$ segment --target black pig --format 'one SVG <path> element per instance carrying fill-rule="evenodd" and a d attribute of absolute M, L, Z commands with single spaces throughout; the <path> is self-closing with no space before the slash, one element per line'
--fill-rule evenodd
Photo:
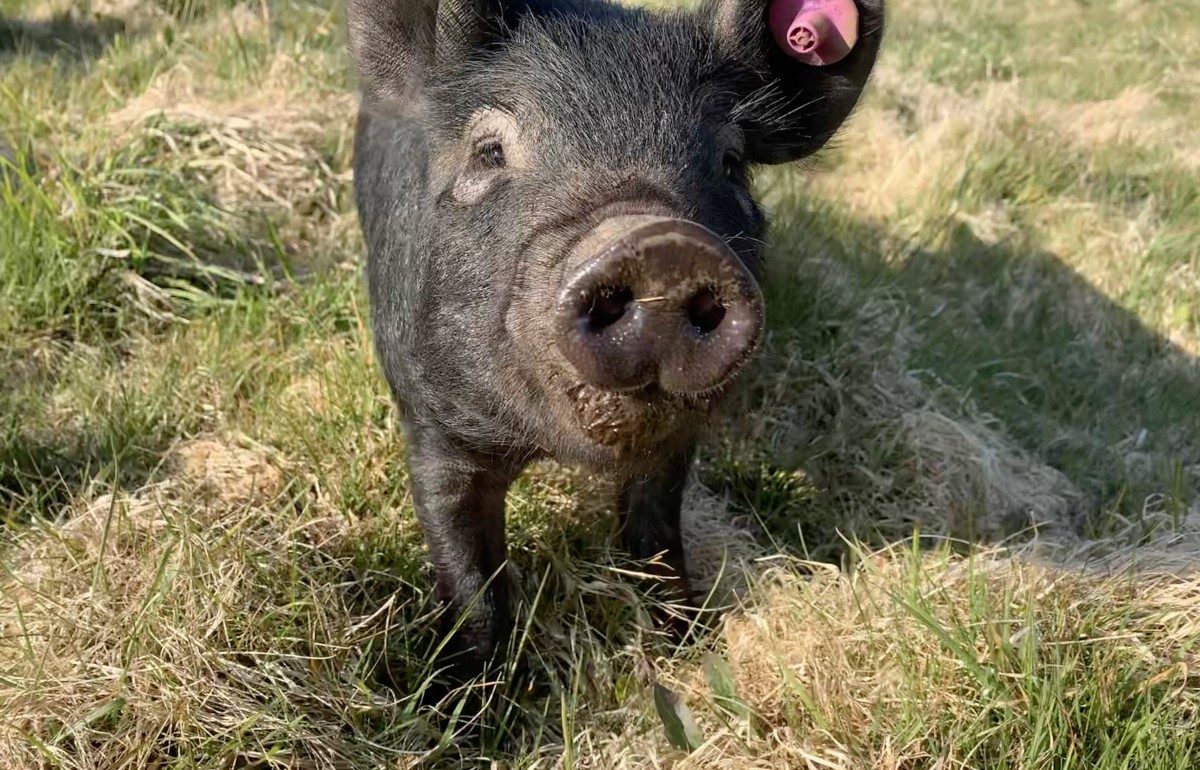
<path fill-rule="evenodd" d="M 416 511 L 437 572 L 437 596 L 468 615 L 456 638 L 464 674 L 477 670 L 503 646 L 510 628 L 503 499 L 524 465 L 545 456 L 589 467 L 620 480 L 623 539 L 635 559 L 663 555 L 683 591 L 688 591 L 679 527 L 683 486 L 696 441 L 728 385 L 759 344 L 764 318 L 758 283 L 766 224 L 747 184 L 751 166 L 795 161 L 821 148 L 851 112 L 874 64 L 883 27 L 883 0 L 858 0 L 861 36 L 851 54 L 833 66 L 813 67 L 784 56 L 767 31 L 766 0 L 711 0 L 695 10 L 657 13 L 591 0 L 349 0 L 348 23 L 362 94 L 353 161 L 356 199 L 368 253 L 368 278 L 375 344 L 403 419 Z"/>

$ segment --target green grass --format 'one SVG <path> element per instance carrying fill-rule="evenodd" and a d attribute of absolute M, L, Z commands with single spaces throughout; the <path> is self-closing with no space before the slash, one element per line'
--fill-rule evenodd
<path fill-rule="evenodd" d="M 687 513 L 691 560 L 730 613 L 704 616 L 681 646 L 658 637 L 648 617 L 654 603 L 613 541 L 605 490 L 582 473 L 548 464 L 531 469 L 509 494 L 510 548 L 517 579 L 517 666 L 504 672 L 484 728 L 465 730 L 467 699 L 425 703 L 437 638 L 430 576 L 412 510 L 394 409 L 373 358 L 349 170 L 354 99 L 338 6 L 293 2 L 92 3 L 91 12 L 0 0 L 0 139 L 9 150 L 0 186 L 0 768 L 481 767 L 1193 768 L 1198 761 L 1200 588 L 1191 571 L 1200 559 L 1200 167 L 1196 149 L 1196 3 L 1148 6 L 1130 28 L 1119 4 L 899 3 L 871 95 L 838 144 L 809 167 L 764 173 L 759 187 L 776 220 L 767 281 L 770 336 L 745 398 L 705 450 Z M 681 698 L 704 745 L 682 748 L 654 704 L 655 683 Z"/>

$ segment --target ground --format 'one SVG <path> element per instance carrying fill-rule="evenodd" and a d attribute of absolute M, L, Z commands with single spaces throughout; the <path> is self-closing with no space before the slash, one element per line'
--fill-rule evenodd
<path fill-rule="evenodd" d="M 548 464 L 532 469 L 510 493 L 512 557 L 518 585 L 517 669 L 478 687 L 494 704 L 480 728 L 457 697 L 421 706 L 439 639 L 393 411 L 371 353 L 349 169 L 354 97 L 339 5 L 291 0 L 96 0 L 88 4 L 0 0 L 0 697 L 0 768 L 534 768 L 1198 768 L 1200 752 L 1200 272 L 1200 3 L 894 0 L 888 40 L 867 99 L 835 146 L 804 167 L 777 170 L 757 182 L 775 221 L 769 268 L 770 337 L 743 404 L 705 449 L 686 508 L 690 558 L 711 587 L 710 607 L 681 644 L 656 636 L 646 611 L 655 600 L 612 542 L 604 490 L 582 473 Z"/>

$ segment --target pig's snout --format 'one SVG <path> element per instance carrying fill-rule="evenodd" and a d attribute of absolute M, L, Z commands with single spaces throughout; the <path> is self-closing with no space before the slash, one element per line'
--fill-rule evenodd
<path fill-rule="evenodd" d="M 611 217 L 585 239 L 559 293 L 555 317 L 558 348 L 586 383 L 607 390 L 634 390 L 656 385 L 670 393 L 699 393 L 713 389 L 731 378 L 759 346 L 763 325 L 763 297 L 752 274 L 723 240 L 702 225 L 686 220 L 643 216 Z"/>

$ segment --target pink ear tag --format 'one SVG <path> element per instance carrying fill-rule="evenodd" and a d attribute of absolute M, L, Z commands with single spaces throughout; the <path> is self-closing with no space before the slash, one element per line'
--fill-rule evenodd
<path fill-rule="evenodd" d="M 773 0 L 768 11 L 768 22 L 775 41 L 788 55 L 804 63 L 817 66 L 834 64 L 850 53 L 857 41 L 858 33 L 858 10 L 853 0 Z"/>

